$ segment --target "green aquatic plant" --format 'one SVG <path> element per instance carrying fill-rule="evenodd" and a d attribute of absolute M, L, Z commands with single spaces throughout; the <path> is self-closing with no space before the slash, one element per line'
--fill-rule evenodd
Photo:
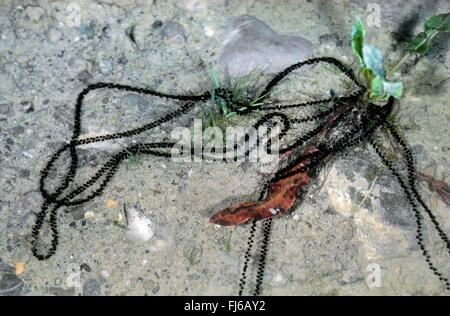
<path fill-rule="evenodd" d="M 130 164 L 134 164 L 136 165 L 140 163 L 142 155 L 140 153 L 140 144 L 138 144 L 138 148 L 136 153 L 134 153 L 127 149 L 127 147 L 126 147 L 120 143 L 119 144 L 124 151 L 129 155 L 130 159 Z"/>
<path fill-rule="evenodd" d="M 446 13 L 434 16 L 427 20 L 424 26 L 425 31 L 420 33 L 413 37 L 406 49 L 406 53 L 388 72 L 385 68 L 383 62 L 384 55 L 373 45 L 365 43 L 365 30 L 362 21 L 357 17 L 352 27 L 351 35 L 352 39 L 352 47 L 359 60 L 360 66 L 358 77 L 362 74 L 367 88 L 369 92 L 366 98 L 372 101 L 386 100 L 391 96 L 398 99 L 402 96 L 403 90 L 403 85 L 401 81 L 390 81 L 389 78 L 412 54 L 417 53 L 423 55 L 429 51 L 429 43 L 438 33 L 450 31 L 450 13 Z"/>
<path fill-rule="evenodd" d="M 211 90 L 211 100 L 209 108 L 198 104 L 201 110 L 204 127 L 204 129 L 217 126 L 218 121 L 223 121 L 235 115 L 252 107 L 256 107 L 262 104 L 260 101 L 268 95 L 270 91 L 250 101 L 248 99 L 247 92 L 251 77 L 255 70 L 255 68 L 251 70 L 248 75 L 237 79 L 233 86 L 229 94 L 225 89 L 222 89 L 212 65 L 211 63 L 210 68 L 211 74 L 214 84 L 213 88 Z"/>
<path fill-rule="evenodd" d="M 224 230 L 224 242 L 225 248 L 228 252 L 230 249 L 230 244 L 231 236 L 231 232 L 229 230 L 225 229 Z"/>
<path fill-rule="evenodd" d="M 202 255 L 203 255 L 203 247 L 199 246 L 201 247 L 192 246 L 194 247 L 188 247 L 185 253 L 186 259 L 188 260 L 189 266 L 190 267 L 191 267 L 199 263 Z"/>

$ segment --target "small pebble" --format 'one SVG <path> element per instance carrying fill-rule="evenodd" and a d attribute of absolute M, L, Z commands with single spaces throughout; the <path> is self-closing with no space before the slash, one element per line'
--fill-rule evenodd
<path fill-rule="evenodd" d="M 85 271 L 87 272 L 91 272 L 91 269 L 89 265 L 85 263 L 84 263 L 80 265 L 80 269 Z"/>
<path fill-rule="evenodd" d="M 163 26 L 163 22 L 159 20 L 157 20 L 152 24 L 152 28 L 155 29 L 159 28 Z"/>
<path fill-rule="evenodd" d="M 91 278 L 87 280 L 86 281 L 83 286 L 83 296 L 99 296 L 101 293 L 101 291 L 99 283 L 94 279 Z"/>
<path fill-rule="evenodd" d="M 94 217 L 95 213 L 91 211 L 89 211 L 84 214 L 84 218 L 87 219 Z"/>
<path fill-rule="evenodd" d="M 32 102 L 28 101 L 25 101 L 21 103 L 23 107 L 23 109 L 25 113 L 29 113 L 34 111 L 34 106 Z"/>
<path fill-rule="evenodd" d="M 109 271 L 105 270 L 102 270 L 101 272 L 102 278 L 103 276 L 106 280 L 110 275 Z"/>
<path fill-rule="evenodd" d="M 112 62 L 108 59 L 102 59 L 98 64 L 99 69 L 102 74 L 107 75 L 111 74 L 112 70 Z"/>
<path fill-rule="evenodd" d="M 0 104 L 0 114 L 6 114 L 10 112 L 10 109 L 9 104 Z"/>
<path fill-rule="evenodd" d="M 159 291 L 160 287 L 158 284 L 154 289 L 153 287 L 152 293 L 155 294 Z"/>
<path fill-rule="evenodd" d="M 176 22 L 168 22 L 162 27 L 161 31 L 161 35 L 163 38 L 167 38 L 171 43 L 177 45 L 181 45 L 185 43 L 186 41 L 186 37 L 183 26 Z"/>
<path fill-rule="evenodd" d="M 152 280 L 147 280 L 149 281 L 145 281 L 143 285 L 144 289 L 150 291 L 148 290 L 152 290 L 154 288 L 155 284 L 156 283 Z"/>
<path fill-rule="evenodd" d="M 30 153 L 26 151 L 23 151 L 22 153 L 26 158 L 31 159 L 33 158 L 33 155 Z"/>
<path fill-rule="evenodd" d="M 86 82 L 92 79 L 93 77 L 87 70 L 83 70 L 79 72 L 76 77 L 77 77 L 78 80 L 82 82 Z"/>

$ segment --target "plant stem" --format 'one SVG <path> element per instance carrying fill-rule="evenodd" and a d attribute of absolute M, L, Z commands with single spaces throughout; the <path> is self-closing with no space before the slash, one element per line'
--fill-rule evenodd
<path fill-rule="evenodd" d="M 402 59 L 386 74 L 386 79 L 396 71 L 406 60 L 412 53 L 411 51 L 408 51 L 406 55 L 404 55 Z M 439 32 L 440 31 L 434 30 L 429 33 L 427 35 L 420 44 L 416 46 L 416 49 L 421 46 L 427 42 L 429 43 Z"/>
<path fill-rule="evenodd" d="M 386 79 L 396 71 L 406 60 L 411 54 L 411 52 L 409 52 L 405 55 L 404 55 L 402 59 L 386 74 Z"/>

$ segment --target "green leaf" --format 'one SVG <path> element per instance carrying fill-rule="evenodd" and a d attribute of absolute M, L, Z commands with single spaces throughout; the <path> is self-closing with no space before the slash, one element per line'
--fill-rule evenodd
<path fill-rule="evenodd" d="M 387 99 L 390 95 L 398 99 L 401 97 L 403 90 L 403 86 L 401 81 L 393 82 L 386 81 L 385 79 L 378 76 L 376 76 L 371 83 L 370 98 L 375 98 L 382 97 Z"/>
<path fill-rule="evenodd" d="M 383 54 L 371 44 L 367 45 L 363 45 L 363 56 L 364 62 L 369 69 L 376 75 L 382 78 L 384 78 L 386 73 L 386 71 L 383 65 Z"/>
<path fill-rule="evenodd" d="M 403 86 L 401 81 L 393 82 L 383 81 L 383 88 L 386 93 L 388 96 L 392 96 L 398 99 L 401 97 L 403 90 Z"/>
<path fill-rule="evenodd" d="M 413 37 L 413 38 L 406 49 L 410 52 L 416 52 L 422 54 L 422 55 L 428 52 L 429 48 L 428 44 L 428 40 L 427 33 L 423 32 L 422 32 L 417 35 Z"/>
<path fill-rule="evenodd" d="M 434 16 L 427 20 L 425 24 L 425 31 L 432 30 L 436 30 L 440 32 L 449 32 L 450 30 L 450 13 L 445 13 L 447 14 L 442 14 L 435 16 Z"/>
<path fill-rule="evenodd" d="M 379 97 L 384 95 L 384 89 L 383 82 L 384 80 L 378 76 L 374 77 L 376 78 L 373 78 L 371 83 L 370 98 L 374 98 Z"/>
<path fill-rule="evenodd" d="M 365 65 L 364 64 L 362 49 L 364 44 L 365 32 L 363 24 L 359 17 L 356 17 L 355 21 L 352 27 L 351 35 L 352 39 L 352 46 L 353 50 L 358 57 L 361 66 Z"/>
<path fill-rule="evenodd" d="M 216 75 L 214 71 L 212 63 L 210 63 L 210 68 L 212 76 L 216 86 L 216 88 L 220 88 L 220 86 L 217 79 Z"/>

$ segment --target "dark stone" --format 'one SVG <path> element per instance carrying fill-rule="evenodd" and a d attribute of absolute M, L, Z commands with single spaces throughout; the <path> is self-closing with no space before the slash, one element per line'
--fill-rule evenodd
<path fill-rule="evenodd" d="M 26 169 L 20 169 L 19 173 L 21 177 L 26 178 L 28 178 L 30 174 L 30 171 Z"/>
<path fill-rule="evenodd" d="M 118 59 L 118 63 L 120 64 L 124 64 L 124 65 L 128 63 L 128 60 L 125 55 L 123 55 Z"/>
<path fill-rule="evenodd" d="M 23 126 L 18 125 L 19 126 L 15 126 L 13 129 L 12 127 L 12 133 L 15 135 L 19 135 L 23 133 L 24 131 L 25 130 Z"/>
<path fill-rule="evenodd" d="M 158 285 L 156 285 L 154 289 L 153 287 L 152 293 L 154 294 L 158 293 L 159 289 L 160 291 L 160 286 Z"/>
<path fill-rule="evenodd" d="M 77 206 L 77 207 L 72 208 L 68 213 L 70 213 L 75 221 L 84 219 L 84 211 L 82 207 Z"/>
<path fill-rule="evenodd" d="M 152 28 L 155 29 L 159 28 L 163 26 L 163 22 L 161 20 L 157 20 L 152 24 Z"/>
<path fill-rule="evenodd" d="M 16 296 L 20 295 L 23 289 L 23 285 L 24 285 L 22 280 L 14 274 L 6 273 L 3 277 L 0 282 L 0 294 L 4 295 L 5 296 Z"/>
<path fill-rule="evenodd" d="M 94 78 L 93 77 L 87 70 L 81 70 L 77 75 L 77 79 L 82 82 L 87 82 Z"/>
<path fill-rule="evenodd" d="M 100 286 L 97 280 L 91 278 L 87 280 L 86 280 L 83 286 L 83 296 L 100 296 L 101 292 Z"/>
<path fill-rule="evenodd" d="M 28 101 L 25 101 L 21 103 L 23 107 L 23 109 L 25 113 L 29 113 L 34 111 L 34 106 L 32 102 Z"/>
<path fill-rule="evenodd" d="M 85 263 L 84 263 L 80 265 L 80 269 L 85 271 L 87 272 L 91 272 L 91 269 L 89 265 Z"/>

